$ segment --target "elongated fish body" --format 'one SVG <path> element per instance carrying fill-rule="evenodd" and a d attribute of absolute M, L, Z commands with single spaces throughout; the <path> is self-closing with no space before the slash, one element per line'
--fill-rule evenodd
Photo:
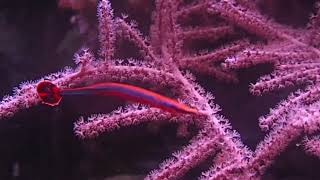
<path fill-rule="evenodd" d="M 62 96 L 73 95 L 93 95 L 112 96 L 116 96 L 128 100 L 141 103 L 143 104 L 147 104 L 151 106 L 159 108 L 172 113 L 198 113 L 197 110 L 175 100 L 164 96 L 154 92 L 136 86 L 120 83 L 109 82 L 103 83 L 99 83 L 88 86 L 76 88 L 64 89 L 60 89 L 55 85 L 48 81 L 44 81 L 43 84 L 39 83 L 37 89 L 39 89 L 38 93 L 40 97 L 43 97 L 44 103 L 51 105 L 55 105 L 59 104 L 60 100 L 61 100 Z M 41 86 L 49 87 L 44 93 L 41 89 L 46 89 Z M 52 94 L 48 93 L 51 89 Z M 50 101 L 46 103 L 49 98 Z"/>

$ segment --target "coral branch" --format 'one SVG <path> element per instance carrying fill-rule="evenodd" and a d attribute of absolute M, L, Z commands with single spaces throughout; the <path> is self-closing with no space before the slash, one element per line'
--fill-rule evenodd
<path fill-rule="evenodd" d="M 320 57 L 319 30 L 320 24 L 319 7 L 314 8 L 318 11 L 311 17 L 307 27 L 297 28 L 282 24 L 261 13 L 256 1 L 242 0 L 199 0 L 195 1 L 169 0 L 156 0 L 149 32 L 140 33 L 138 26 L 134 22 L 128 23 L 125 17 L 115 17 L 109 0 L 100 0 L 97 9 L 99 33 L 98 37 L 100 49 L 98 56 L 85 47 L 75 57 L 75 67 L 46 76 L 33 82 L 27 82 L 15 89 L 13 95 L 4 97 L 0 104 L 0 119 L 9 119 L 19 111 L 40 104 L 41 100 L 36 92 L 36 84 L 45 79 L 49 80 L 63 88 L 74 88 L 101 82 L 122 82 L 148 88 L 150 90 L 163 93 L 198 110 L 196 114 L 178 113 L 171 113 L 137 104 L 118 109 L 110 113 L 100 112 L 87 118 L 81 117 L 75 122 L 73 131 L 80 140 L 88 138 L 94 141 L 101 135 L 126 127 L 140 124 L 177 123 L 177 135 L 186 135 L 190 129 L 194 135 L 189 144 L 172 154 L 172 157 L 162 163 L 159 168 L 149 173 L 145 179 L 183 179 L 188 172 L 212 156 L 211 167 L 202 174 L 200 179 L 259 179 L 272 164 L 275 159 L 293 142 L 304 136 L 303 144 L 306 152 L 320 157 L 320 138 L 316 135 L 320 129 Z M 298 90 L 283 101 L 267 115 L 259 118 L 259 126 L 268 133 L 258 144 L 253 152 L 241 142 L 241 137 L 231 126 L 228 120 L 219 115 L 219 109 L 211 92 L 206 92 L 199 84 L 193 73 L 212 77 L 225 83 L 230 82 L 235 83 L 240 81 L 237 76 L 239 68 L 248 68 L 267 62 L 274 66 L 273 73 L 263 76 L 254 84 L 250 86 L 251 93 L 257 95 L 295 85 L 300 85 Z M 140 52 L 139 60 L 131 58 L 123 59 L 114 59 L 118 54 L 118 39 L 128 39 Z M 154 100 L 160 96 L 145 97 Z M 171 103 L 165 103 L 165 107 L 170 107 Z M 151 9 L 146 8 L 146 12 L 150 13 Z M 66 6 L 72 6 L 66 0 Z M 150 39 L 144 35 L 150 33 Z M 61 90 L 57 95 L 62 95 Z"/>

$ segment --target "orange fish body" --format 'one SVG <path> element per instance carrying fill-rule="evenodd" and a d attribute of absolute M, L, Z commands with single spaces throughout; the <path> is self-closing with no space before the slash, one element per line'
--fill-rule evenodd
<path fill-rule="evenodd" d="M 116 96 L 128 100 L 141 103 L 150 105 L 172 113 L 189 113 L 193 114 L 198 113 L 198 110 L 190 107 L 186 105 L 168 97 L 159 94 L 136 86 L 120 83 L 109 82 L 103 83 L 99 83 L 88 86 L 76 88 L 64 89 L 60 89 L 55 85 L 49 81 L 41 81 L 37 86 L 37 91 L 40 97 L 44 103 L 53 106 L 58 105 L 61 100 L 62 96 L 69 95 L 103 95 Z"/>

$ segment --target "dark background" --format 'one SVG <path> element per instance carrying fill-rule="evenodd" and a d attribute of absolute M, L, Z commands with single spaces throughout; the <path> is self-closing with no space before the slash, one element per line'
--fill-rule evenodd
<path fill-rule="evenodd" d="M 96 180 L 113 178 L 118 179 L 140 179 L 167 158 L 175 151 L 187 144 L 190 138 L 178 138 L 175 133 L 176 125 L 172 124 L 161 126 L 158 131 L 151 131 L 147 124 L 121 129 L 101 136 L 94 140 L 80 140 L 73 134 L 73 123 L 81 116 L 87 116 L 94 113 L 108 112 L 126 103 L 118 99 L 112 98 L 73 97 L 64 99 L 60 105 L 54 108 L 42 105 L 21 111 L 11 118 L 0 120 L 0 180 L 20 179 L 25 180 L 42 180 L 87 179 Z M 73 54 L 85 44 L 96 52 L 97 48 L 95 12 L 88 11 L 89 33 L 80 33 L 77 25 L 70 22 L 72 16 L 79 14 L 77 10 L 58 8 L 56 0 L 21 0 L 17 1 L 7 0 L 1 0 L 0 5 L 0 96 L 11 94 L 13 88 L 25 81 L 38 79 L 50 73 L 58 71 L 67 66 L 73 66 Z M 216 103 L 220 105 L 222 109 L 221 114 L 231 121 L 232 127 L 240 133 L 242 141 L 252 149 L 262 140 L 265 134 L 258 128 L 258 117 L 265 114 L 281 100 L 297 88 L 289 88 L 257 97 L 250 95 L 248 88 L 249 83 L 255 82 L 259 76 L 272 70 L 271 65 L 262 65 L 246 70 L 239 71 L 240 84 L 228 84 L 216 81 L 210 77 L 197 75 L 198 81 L 207 91 L 212 92 L 216 98 Z M 320 165 L 319 159 L 306 155 L 300 146 L 295 146 L 299 141 L 293 143 L 276 159 L 274 164 L 268 169 L 263 179 L 320 179 L 319 171 Z M 259 2 L 262 12 L 271 16 L 281 23 L 289 24 L 298 27 L 304 27 L 312 10 L 313 1 L 293 0 L 267 0 Z M 140 30 L 146 35 L 151 21 L 150 15 L 154 5 L 145 0 L 117 1 L 111 1 L 116 15 L 126 13 L 138 22 Z M 211 165 L 209 160 L 189 172 L 183 179 L 195 179 Z M 135 53 L 123 50 L 119 47 L 118 57 L 130 56 Z"/>

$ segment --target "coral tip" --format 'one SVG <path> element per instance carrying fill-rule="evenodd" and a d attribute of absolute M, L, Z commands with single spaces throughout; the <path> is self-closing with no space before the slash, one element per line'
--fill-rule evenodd
<path fill-rule="evenodd" d="M 38 83 L 36 89 L 39 96 L 44 104 L 47 104 L 53 106 L 58 105 L 61 100 L 62 96 L 61 96 L 59 87 L 49 81 L 45 80 Z"/>

